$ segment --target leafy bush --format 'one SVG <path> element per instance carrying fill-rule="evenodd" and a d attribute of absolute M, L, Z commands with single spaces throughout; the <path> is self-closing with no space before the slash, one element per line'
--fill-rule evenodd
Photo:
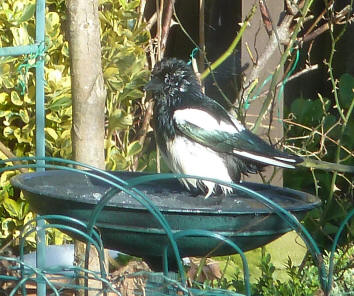
<path fill-rule="evenodd" d="M 299 266 L 295 266 L 289 257 L 285 267 L 286 271 L 288 275 L 288 279 L 282 280 L 277 279 L 275 275 L 276 267 L 272 264 L 270 254 L 264 253 L 258 267 L 261 273 L 260 277 L 251 283 L 251 295 L 274 296 L 299 295 L 303 296 L 322 295 L 319 279 L 319 271 L 317 267 L 310 256 L 307 256 L 303 263 Z M 353 267 L 354 246 L 353 245 L 337 250 L 334 255 L 333 283 L 332 288 L 332 295 L 348 295 L 352 292 L 352 281 L 354 266 Z M 193 286 L 203 289 L 214 286 L 240 293 L 246 293 L 243 274 L 240 268 L 236 267 L 230 275 L 222 274 L 220 278 L 216 280 L 207 280 L 203 283 L 193 282 Z M 324 256 L 324 263 L 329 269 L 330 255 L 327 251 Z M 224 268 L 224 273 L 229 271 Z"/>
<path fill-rule="evenodd" d="M 45 87 L 46 101 L 45 105 L 46 111 L 46 155 L 70 158 L 71 152 L 71 99 L 68 45 L 64 38 L 61 25 L 64 18 L 64 6 L 57 1 L 58 6 L 48 6 L 48 12 L 46 16 L 46 45 L 47 53 L 45 57 L 45 75 L 46 83 Z M 0 78 L 0 119 L 3 123 L 0 127 L 0 140 L 17 157 L 34 155 L 35 113 L 35 83 L 34 79 L 35 55 L 23 57 L 0 57 L 0 64 L 1 73 Z M 26 45 L 34 42 L 34 34 L 35 30 L 34 19 L 35 5 L 34 1 L 7 0 L 0 3 L 0 47 Z M 0 203 L 1 217 L 1 239 L 8 241 L 13 237 L 18 236 L 20 227 L 33 216 L 27 204 L 19 194 L 12 194 L 14 190 L 10 190 L 8 179 L 15 173 L 11 171 L 2 174 L 1 181 L 2 186 Z M 2 153 L 1 159 L 8 158 Z"/>
<path fill-rule="evenodd" d="M 354 148 L 354 122 L 352 113 L 354 101 L 353 89 L 354 79 L 350 74 L 343 74 L 338 83 L 338 90 L 341 109 L 348 119 L 345 125 L 343 119 L 336 113 L 330 100 L 319 95 L 318 99 L 310 99 L 298 98 L 290 106 L 286 137 L 292 148 L 297 149 L 297 153 L 333 163 L 338 163 L 354 166 L 353 152 Z M 332 238 L 338 230 L 340 224 L 352 208 L 353 201 L 353 175 L 342 173 L 338 174 L 331 171 L 319 170 L 299 169 L 295 171 L 285 171 L 285 185 L 300 190 L 315 194 L 322 199 L 322 209 L 314 212 L 307 219 L 305 225 L 313 233 L 317 243 L 323 248 L 328 249 L 332 242 Z M 353 233 L 347 230 L 341 243 L 347 243 L 352 241 Z M 348 224 L 347 229 L 353 229 L 353 221 Z"/>
<path fill-rule="evenodd" d="M 101 39 L 102 49 L 102 58 L 104 77 L 108 91 L 106 104 L 108 127 L 107 125 L 106 155 L 107 169 L 112 170 L 123 170 L 132 169 L 134 162 L 134 156 L 140 152 L 142 147 L 137 138 L 138 129 L 140 124 L 139 119 L 142 110 L 141 99 L 144 95 L 141 88 L 146 84 L 149 74 L 146 65 L 147 63 L 145 49 L 150 38 L 149 32 L 145 30 L 144 25 L 138 23 L 138 15 L 136 11 L 139 5 L 140 1 L 105 1 L 102 6 L 100 17 L 102 29 Z"/>
<path fill-rule="evenodd" d="M 107 0 L 100 3 L 102 62 L 107 93 L 106 112 L 107 116 L 106 155 L 107 168 L 112 170 L 121 169 L 132 169 L 135 156 L 143 149 L 137 138 L 137 134 L 140 124 L 138 117 L 144 106 L 140 100 L 143 96 L 142 87 L 146 82 L 149 73 L 146 66 L 146 56 L 144 48 L 151 37 L 142 22 L 138 23 L 137 9 L 141 1 L 119 1 Z M 68 44 L 66 32 L 65 0 L 47 0 L 46 5 L 46 20 L 45 89 L 46 129 L 46 155 L 71 159 L 71 131 L 72 119 L 70 66 Z M 35 122 L 35 86 L 34 71 L 36 55 L 23 57 L 0 57 L 0 121 L 0 141 L 16 156 L 33 156 L 35 152 L 34 146 Z M 33 43 L 35 31 L 35 1 L 13 0 L 5 0 L 0 3 L 0 47 L 24 45 Z M 18 235 L 20 227 L 32 216 L 28 209 L 28 205 L 19 194 L 13 194 L 8 181 L 15 172 L 6 172 L 1 175 L 0 222 L 0 243 Z M 5 160 L 8 156 L 0 152 L 1 158 Z M 148 155 L 146 159 L 147 164 L 152 159 Z M 146 166 L 143 162 L 142 167 Z"/>

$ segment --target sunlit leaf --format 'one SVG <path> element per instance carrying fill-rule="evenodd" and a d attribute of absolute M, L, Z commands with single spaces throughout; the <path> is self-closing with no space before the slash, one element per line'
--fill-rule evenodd
<path fill-rule="evenodd" d="M 11 94 L 11 100 L 14 105 L 21 106 L 23 103 L 22 99 L 20 97 L 16 91 L 12 91 Z"/>
<path fill-rule="evenodd" d="M 8 126 L 4 128 L 3 133 L 5 137 L 11 137 L 9 136 L 13 135 L 13 129 L 9 126 Z"/>
<path fill-rule="evenodd" d="M 142 150 L 142 147 L 140 143 L 138 142 L 140 141 L 135 141 L 133 142 L 128 145 L 127 152 L 127 157 L 129 157 L 133 156 L 138 153 Z"/>
<path fill-rule="evenodd" d="M 133 122 L 133 117 L 131 114 L 127 114 L 127 113 L 120 109 L 116 109 L 109 117 L 109 129 L 112 130 L 119 129 L 123 129 L 129 127 Z"/>
<path fill-rule="evenodd" d="M 13 217 L 19 217 L 21 212 L 21 207 L 19 203 L 18 203 L 14 200 L 6 196 L 5 197 L 2 204 L 5 209 L 10 216 Z"/>
<path fill-rule="evenodd" d="M 58 136 L 55 130 L 51 128 L 47 128 L 49 127 L 45 128 L 45 132 L 55 140 L 59 137 Z"/>
<path fill-rule="evenodd" d="M 5 104 L 7 103 L 8 95 L 7 93 L 0 93 L 0 104 Z"/>
<path fill-rule="evenodd" d="M 10 29 L 12 33 L 14 41 L 14 46 L 19 46 L 28 45 L 30 42 L 30 38 L 27 31 L 24 27 L 11 27 Z"/>
<path fill-rule="evenodd" d="M 60 18 L 57 12 L 50 12 L 46 14 L 46 25 L 45 23 L 46 29 L 46 33 L 54 37 L 60 33 L 59 29 L 60 27 Z"/>
<path fill-rule="evenodd" d="M 50 110 L 57 111 L 63 108 L 65 108 L 72 105 L 72 100 L 70 96 L 62 96 L 57 99 L 53 100 L 53 102 L 47 105 Z"/>
<path fill-rule="evenodd" d="M 103 75 L 105 79 L 107 79 L 111 77 L 112 76 L 116 75 L 118 73 L 118 69 L 115 67 L 109 67 L 104 71 Z"/>
<path fill-rule="evenodd" d="M 29 118 L 28 111 L 25 109 L 21 109 L 19 112 L 19 114 L 21 118 L 24 123 L 28 123 L 30 119 Z"/>
<path fill-rule="evenodd" d="M 35 10 L 35 5 L 34 3 L 30 3 L 26 5 L 21 16 L 17 21 L 17 22 L 22 23 L 20 22 L 25 22 L 27 21 L 34 16 Z"/>
<path fill-rule="evenodd" d="M 11 68 L 11 66 L 9 64 L 5 63 L 1 64 L 0 65 L 0 75 L 8 74 L 10 72 Z"/>

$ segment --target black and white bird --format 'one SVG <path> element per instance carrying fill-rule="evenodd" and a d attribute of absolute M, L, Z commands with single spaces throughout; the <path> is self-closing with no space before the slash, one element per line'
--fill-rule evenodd
<path fill-rule="evenodd" d="M 239 183 L 242 174 L 257 173 L 266 165 L 272 165 L 285 168 L 294 168 L 296 164 L 303 160 L 299 157 L 279 151 L 248 130 L 218 103 L 204 94 L 196 76 L 191 67 L 181 60 L 171 58 L 162 60 L 156 64 L 152 72 L 151 80 L 145 85 L 145 90 L 151 92 L 154 101 L 153 120 L 153 126 L 161 153 L 171 170 L 175 173 L 193 175 L 230 182 Z M 200 189 L 206 194 L 205 199 L 213 193 L 220 192 L 227 194 L 233 192 L 230 187 L 219 185 L 213 182 L 188 178 L 182 180 L 187 189 L 194 191 Z"/>

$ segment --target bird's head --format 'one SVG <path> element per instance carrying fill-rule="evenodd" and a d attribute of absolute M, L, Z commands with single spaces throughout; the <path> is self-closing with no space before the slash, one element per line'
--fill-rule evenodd
<path fill-rule="evenodd" d="M 195 74 L 190 66 L 185 63 L 184 61 L 173 58 L 166 58 L 157 63 L 156 64 L 151 74 L 151 79 L 146 85 L 144 89 L 147 91 L 151 91 L 157 98 L 165 96 L 170 96 L 172 97 L 179 93 L 183 93 L 188 91 L 194 87 L 194 89 L 200 89 L 198 81 Z"/>

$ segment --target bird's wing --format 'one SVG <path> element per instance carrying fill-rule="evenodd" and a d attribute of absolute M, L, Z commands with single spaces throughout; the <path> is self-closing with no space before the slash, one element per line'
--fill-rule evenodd
<path fill-rule="evenodd" d="M 174 111 L 173 119 L 175 126 L 178 131 L 189 138 L 213 150 L 218 152 L 231 154 L 255 162 L 289 168 L 294 168 L 294 164 L 302 161 L 298 157 L 289 155 L 276 149 L 243 127 L 241 123 L 231 117 L 223 119 L 217 119 L 209 113 L 201 109 L 187 108 Z"/>

